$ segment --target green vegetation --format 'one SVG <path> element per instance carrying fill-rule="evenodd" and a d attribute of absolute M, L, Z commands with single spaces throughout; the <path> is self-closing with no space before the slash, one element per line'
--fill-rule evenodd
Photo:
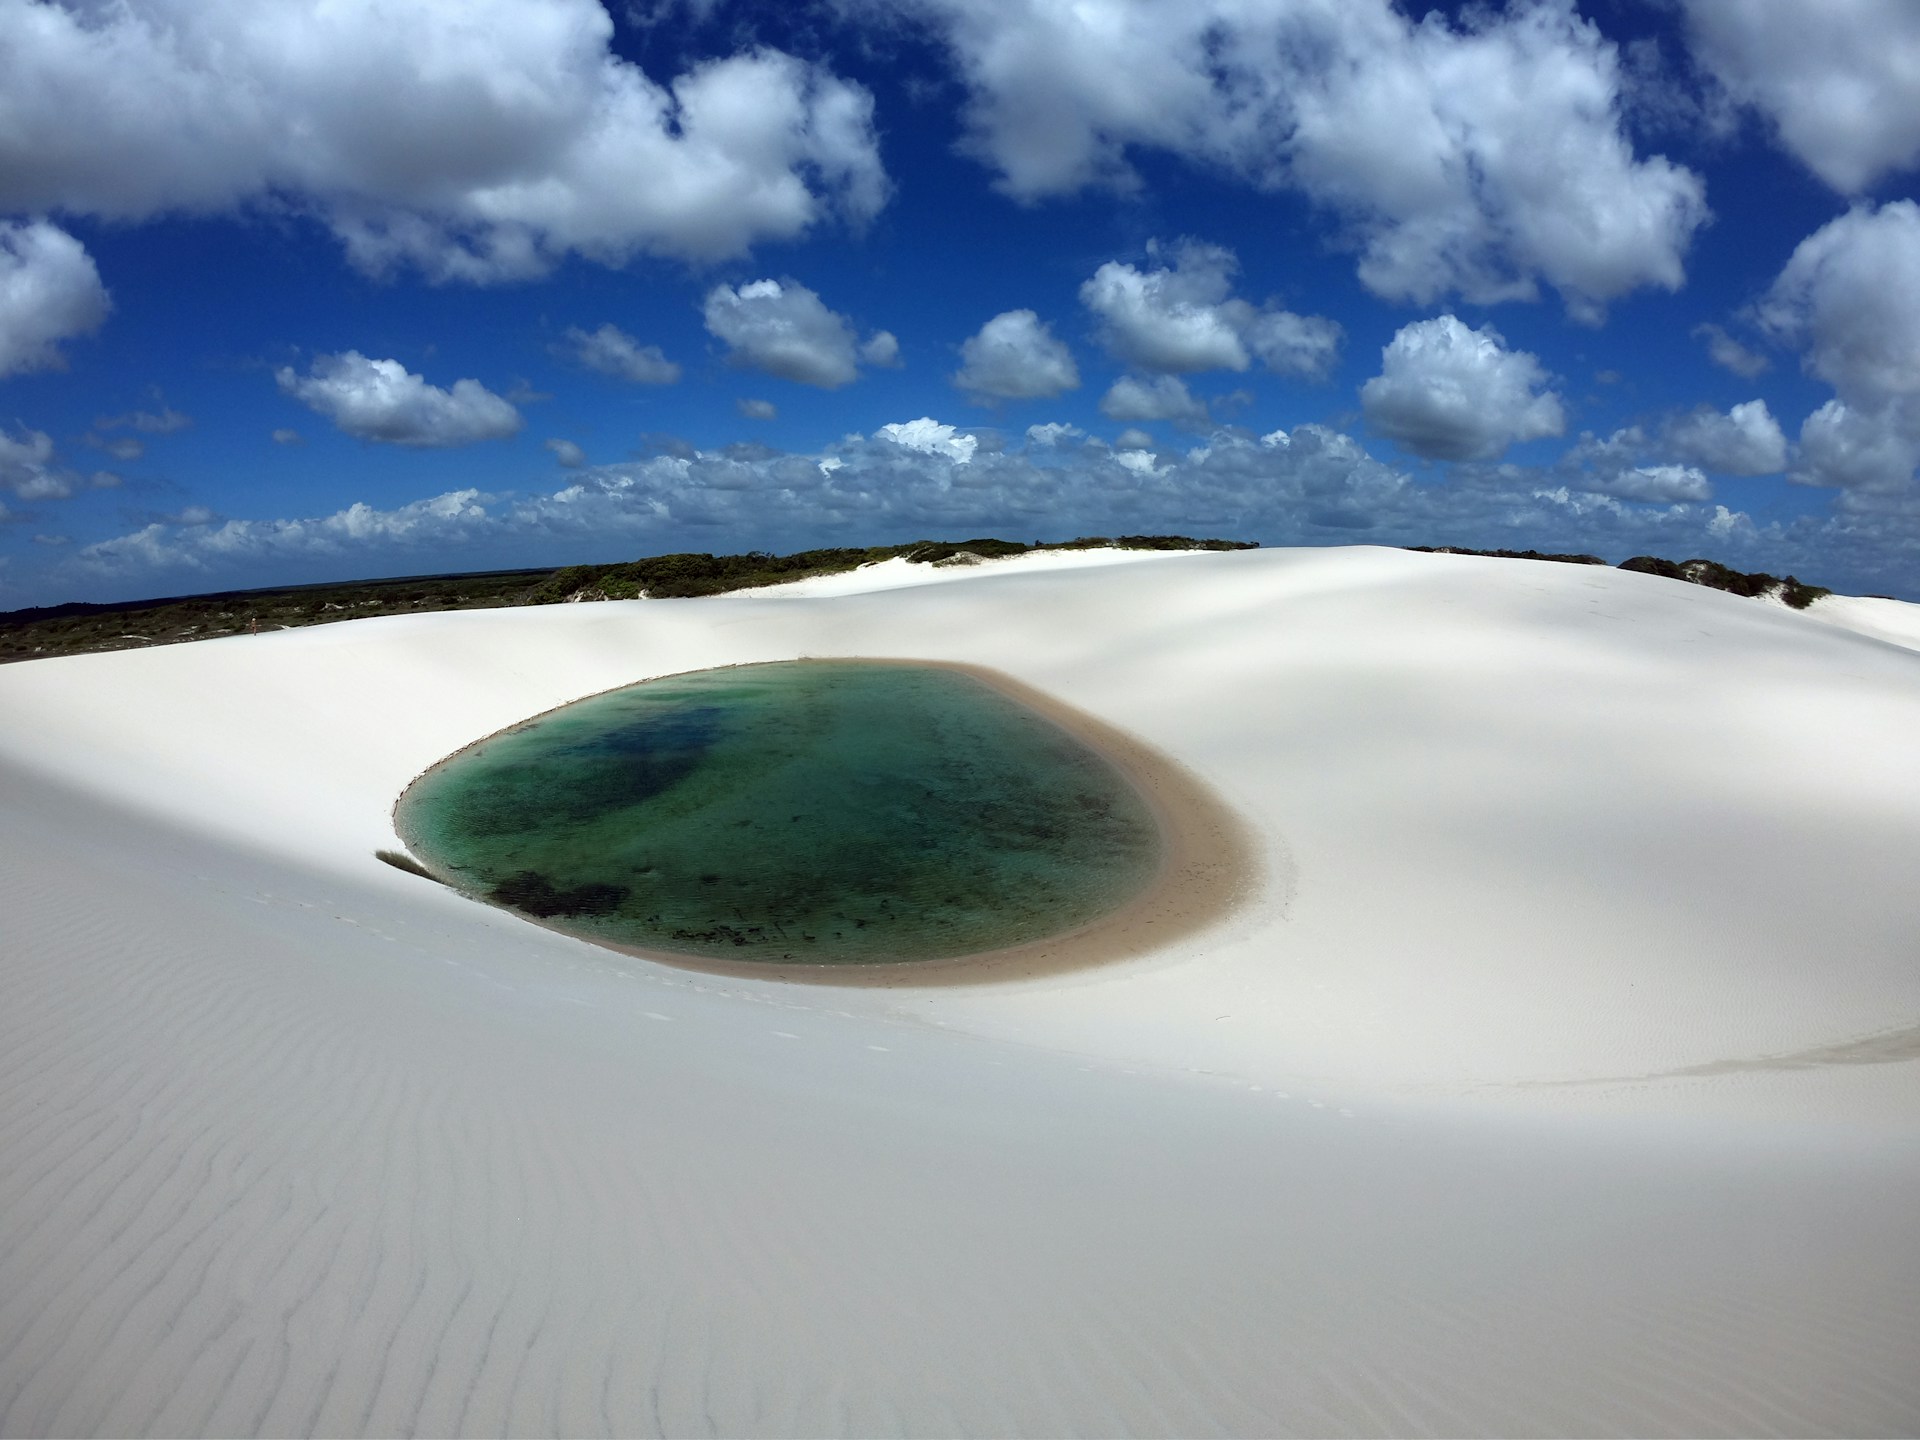
<path fill-rule="evenodd" d="M 0 662 L 144 647 L 310 625 L 369 616 L 522 604 L 529 586 L 553 573 L 547 569 L 436 576 L 215 594 L 113 604 L 68 604 L 0 613 Z"/>
<path fill-rule="evenodd" d="M 1696 558 L 1677 564 L 1652 556 L 1636 556 L 1622 562 L 1619 568 L 1702 585 L 1749 597 L 1776 595 L 1791 608 L 1804 609 L 1816 599 L 1834 593 L 1828 588 L 1808 585 L 1789 574 L 1783 580 L 1765 572 L 1739 572 L 1711 560 Z"/>
<path fill-rule="evenodd" d="M 1411 546 L 1402 548 L 1421 553 L 1458 554 L 1496 558 L 1519 559 L 1575 564 L 1603 566 L 1607 563 L 1601 557 L 1582 553 L 1541 552 L 1535 550 L 1477 549 L 1449 546 Z"/>
<path fill-rule="evenodd" d="M 1031 545 L 986 538 L 957 542 L 924 541 L 894 546 L 811 550 L 783 556 L 758 551 L 742 555 L 674 554 L 615 564 L 430 576 L 212 594 L 113 604 L 76 603 L 0 612 L 0 662 L 127 649 L 299 627 L 370 616 L 599 600 L 691 597 L 777 584 L 814 575 L 838 573 L 899 556 L 917 563 L 951 563 L 961 556 L 991 558 L 1047 549 L 1231 550 L 1256 548 L 1249 542 L 1166 536 L 1087 537 L 1054 545 Z"/>
<path fill-rule="evenodd" d="M 1129 549 L 1230 551 L 1257 548 L 1253 542 L 1171 536 L 1125 535 L 1028 544 L 985 537 L 961 541 L 921 541 L 893 546 L 817 549 L 787 555 L 678 553 L 619 563 L 403 578 L 212 594 L 109 604 L 76 603 L 0 612 L 0 662 L 127 649 L 314 625 L 378 615 L 590 601 L 706 596 L 846 571 L 893 558 L 935 565 L 966 564 L 1041 550 Z M 1744 573 L 1703 558 L 1678 563 L 1637 555 L 1618 567 L 1751 596 L 1776 595 L 1793 608 L 1803 608 L 1831 590 L 1762 572 Z M 1413 545 L 1410 550 L 1591 565 L 1607 563 L 1594 555 Z"/>
<path fill-rule="evenodd" d="M 1765 572 L 1740 572 L 1714 561 L 1698 558 L 1678 563 L 1651 556 L 1636 556 L 1621 562 L 1617 568 L 1704 586 L 1751 598 L 1776 597 L 1792 608 L 1804 609 L 1817 599 L 1834 593 L 1829 589 L 1805 584 L 1790 574 L 1783 579 Z M 1414 546 L 1405 548 L 1425 553 L 1445 553 L 1604 566 L 1606 562 L 1595 555 L 1503 550 L 1484 550 L 1445 546 Z"/>

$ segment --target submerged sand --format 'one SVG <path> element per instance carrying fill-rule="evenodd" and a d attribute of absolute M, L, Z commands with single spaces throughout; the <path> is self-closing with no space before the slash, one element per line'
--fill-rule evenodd
<path fill-rule="evenodd" d="M 1362 548 L 1151 558 L 1082 568 L 1013 561 L 914 587 L 899 569 L 797 593 L 409 617 L 0 668 L 0 1434 L 1893 1434 L 1920 1428 L 1920 1057 L 1920 886 L 1920 653 L 1774 606 L 1620 571 Z M 810 655 L 906 656 L 997 671 L 1158 758 L 1134 772 L 1201 867 L 1162 896 L 1218 895 L 1219 908 L 1134 915 L 1071 967 L 1042 954 L 971 983 L 868 985 L 699 972 L 607 952 L 380 864 L 394 796 L 437 758 L 539 711 L 649 675 Z M 1882 601 L 1847 619 L 1891 637 L 1920 630 Z"/>
<path fill-rule="evenodd" d="M 1123 904 L 1083 925 L 1025 944 L 939 960 L 816 964 L 735 963 L 709 956 L 618 942 L 584 933 L 578 937 L 612 951 L 668 965 L 721 974 L 840 985 L 875 986 L 985 984 L 1071 971 L 1148 954 L 1219 922 L 1254 894 L 1260 883 L 1255 842 L 1247 824 L 1205 782 L 1170 757 L 1121 730 L 988 666 L 897 657 L 847 656 L 863 664 L 946 669 L 971 676 L 1047 719 L 1112 765 L 1147 804 L 1160 834 L 1161 857 L 1151 881 Z M 565 935 L 569 928 L 521 917 Z"/>

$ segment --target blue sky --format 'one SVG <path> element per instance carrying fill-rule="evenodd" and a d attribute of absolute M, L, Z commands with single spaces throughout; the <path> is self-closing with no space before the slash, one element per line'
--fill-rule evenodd
<path fill-rule="evenodd" d="M 0 0 L 0 607 L 393 574 L 986 534 L 1029 540 L 1144 531 L 1231 535 L 1270 544 L 1417 543 L 1709 557 L 1857 591 L 1920 599 L 1920 6 L 1905 0 L 1602 0 L 1435 9 L 1367 0 L 841 0 L 774 5 L 574 0 L 220 0 Z"/>

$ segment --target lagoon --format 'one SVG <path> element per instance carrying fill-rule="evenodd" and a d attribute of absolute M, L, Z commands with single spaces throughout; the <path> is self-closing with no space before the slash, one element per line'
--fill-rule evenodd
<path fill-rule="evenodd" d="M 854 965 L 950 959 L 1005 949 L 1068 933 L 1114 910 L 1150 885 L 1162 860 L 1162 835 L 1146 802 L 1104 754 L 969 671 L 928 663 L 798 659 L 652 679 L 567 705 L 477 743 L 427 772 L 400 798 L 395 821 L 405 842 L 435 875 L 463 891 L 583 938 L 664 955 L 788 965 Z"/>

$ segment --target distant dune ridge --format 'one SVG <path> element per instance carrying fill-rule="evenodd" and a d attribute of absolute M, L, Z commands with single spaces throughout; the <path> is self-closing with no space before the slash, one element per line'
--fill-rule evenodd
<path fill-rule="evenodd" d="M 1920 883 L 1920 606 L 1828 596 L 1805 612 L 1631 571 L 1367 548 L 1198 554 L 1050 553 L 941 569 L 898 562 L 735 596 L 420 614 L 0 668 L 0 1434 L 1891 1434 L 1920 1430 Z M 956 986 L 809 986 L 672 969 L 569 940 L 380 862 L 399 791 L 440 757 L 530 714 L 653 674 L 806 655 L 911 657 L 992 667 L 1174 759 L 1239 814 L 1257 857 L 1244 901 L 1219 921 L 1110 966 Z"/>

